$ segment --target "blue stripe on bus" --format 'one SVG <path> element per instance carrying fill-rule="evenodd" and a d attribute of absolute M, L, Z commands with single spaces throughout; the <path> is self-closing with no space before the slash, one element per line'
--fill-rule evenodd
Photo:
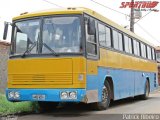
<path fill-rule="evenodd" d="M 41 100 L 43 101 L 47 101 L 62 102 L 82 102 L 80 101 L 84 100 L 86 94 L 86 90 L 84 89 L 6 89 L 6 95 L 8 100 L 11 101 L 15 101 L 15 100 L 16 99 L 12 99 L 8 98 L 8 92 L 13 91 L 18 91 L 20 94 L 20 98 L 16 100 L 17 101 L 38 101 L 34 99 L 32 95 L 44 95 L 46 96 L 45 100 Z M 71 99 L 65 100 L 61 100 L 60 96 L 60 92 L 62 92 L 63 91 L 77 91 L 77 99 L 73 100 Z"/>
<path fill-rule="evenodd" d="M 154 80 L 155 78 L 154 77 L 155 73 L 144 72 L 138 71 L 127 70 L 121 69 L 117 69 L 107 68 L 99 67 L 98 70 L 98 75 L 87 75 L 87 90 L 93 90 L 98 89 L 98 98 L 100 102 L 101 100 L 101 93 L 106 76 L 111 76 L 113 81 L 114 87 L 114 100 L 116 100 L 124 98 L 138 95 L 143 94 L 144 94 L 145 85 L 146 81 L 146 78 L 149 77 L 150 83 L 150 91 L 152 91 L 156 89 L 157 87 L 154 82 L 155 82 Z"/>

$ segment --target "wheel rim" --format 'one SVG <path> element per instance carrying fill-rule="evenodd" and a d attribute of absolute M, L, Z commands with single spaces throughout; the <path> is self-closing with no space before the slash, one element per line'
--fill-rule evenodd
<path fill-rule="evenodd" d="M 102 102 L 105 103 L 108 101 L 108 90 L 104 85 L 102 93 Z"/>

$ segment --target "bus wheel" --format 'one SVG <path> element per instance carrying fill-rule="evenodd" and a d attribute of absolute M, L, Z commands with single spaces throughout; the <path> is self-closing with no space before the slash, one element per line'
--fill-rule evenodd
<path fill-rule="evenodd" d="M 144 100 L 148 99 L 150 91 L 149 83 L 147 79 L 145 86 L 145 93 L 144 94 L 139 97 Z"/>
<path fill-rule="evenodd" d="M 39 101 L 41 102 L 38 102 L 39 107 L 39 111 L 42 112 L 47 112 L 55 109 L 58 105 L 58 103 L 56 102 L 45 102 Z"/>
<path fill-rule="evenodd" d="M 91 104 L 93 108 L 93 109 L 98 110 L 105 110 L 109 107 L 110 103 L 110 99 L 111 93 L 110 87 L 108 82 L 105 82 L 107 83 L 103 86 L 102 95 L 102 101 L 100 102 L 93 103 Z"/>

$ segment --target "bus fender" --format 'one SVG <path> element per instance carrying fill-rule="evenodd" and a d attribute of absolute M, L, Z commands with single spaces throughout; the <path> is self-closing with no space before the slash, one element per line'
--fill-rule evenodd
<path fill-rule="evenodd" d="M 104 78 L 101 86 L 105 85 L 105 83 L 107 80 L 111 89 L 111 99 L 114 99 L 114 83 L 112 77 L 113 76 L 108 75 L 107 74 Z M 101 88 L 101 90 L 102 90 L 102 89 Z"/>

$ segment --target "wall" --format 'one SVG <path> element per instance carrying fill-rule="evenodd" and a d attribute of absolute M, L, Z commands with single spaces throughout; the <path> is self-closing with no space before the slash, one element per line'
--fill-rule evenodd
<path fill-rule="evenodd" d="M 0 41 L 0 93 L 4 93 L 5 91 L 5 89 L 7 85 L 7 63 L 9 51 L 9 43 Z"/>

